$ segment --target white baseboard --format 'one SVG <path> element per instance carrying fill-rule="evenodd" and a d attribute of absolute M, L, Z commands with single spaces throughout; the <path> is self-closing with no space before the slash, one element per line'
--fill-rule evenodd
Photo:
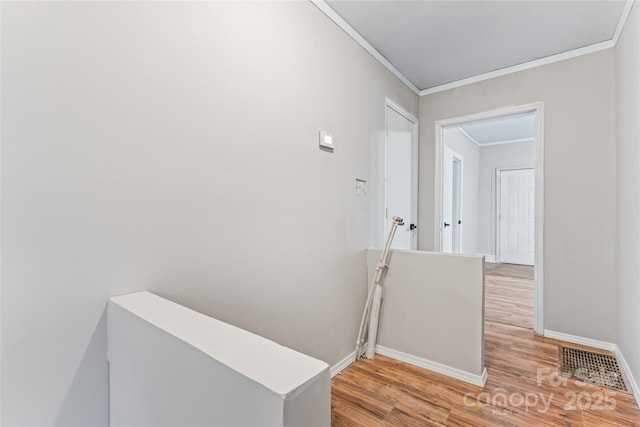
<path fill-rule="evenodd" d="M 485 262 L 492 263 L 496 263 L 496 255 L 490 254 L 484 254 L 485 258 Z"/>
<path fill-rule="evenodd" d="M 623 370 L 628 383 L 631 388 L 637 404 L 640 408 L 640 388 L 634 377 L 626 360 L 623 354 L 617 345 L 615 347 L 615 355 Z"/>
<path fill-rule="evenodd" d="M 477 375 L 435 362 L 395 350 L 383 346 L 377 345 L 376 348 L 376 353 L 432 371 L 441 374 L 463 381 L 482 387 L 484 387 L 487 380 L 487 371 L 485 367 L 483 370 L 482 375 Z"/>
<path fill-rule="evenodd" d="M 544 330 L 544 336 L 550 338 L 556 339 L 576 344 L 588 346 L 608 351 L 614 352 L 616 357 L 624 372 L 637 404 L 640 408 L 640 388 L 633 375 L 627 362 L 619 348 L 616 344 L 587 338 L 548 330 Z"/>
<path fill-rule="evenodd" d="M 613 352 L 617 348 L 616 344 L 592 339 L 558 332 L 545 329 L 543 335 L 546 337 L 560 340 L 576 344 L 588 346 L 596 348 Z"/>
<path fill-rule="evenodd" d="M 352 364 L 355 360 L 355 351 L 354 351 L 348 355 L 336 364 L 330 368 L 330 377 L 332 378 L 339 374 L 339 373 Z"/>

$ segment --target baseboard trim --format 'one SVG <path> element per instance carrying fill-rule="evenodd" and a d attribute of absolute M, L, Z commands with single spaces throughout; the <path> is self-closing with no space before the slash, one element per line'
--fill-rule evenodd
<path fill-rule="evenodd" d="M 563 333 L 545 329 L 543 335 L 546 337 L 560 340 L 576 344 L 588 346 L 600 349 L 614 352 L 617 346 L 616 344 L 592 339 L 568 334 Z"/>
<path fill-rule="evenodd" d="M 496 263 L 496 256 L 492 254 L 485 254 L 485 262 L 494 263 Z"/>
<path fill-rule="evenodd" d="M 330 368 L 330 377 L 333 378 L 349 366 L 355 361 L 355 350 L 348 355 Z"/>
<path fill-rule="evenodd" d="M 435 362 L 395 350 L 383 346 L 377 345 L 376 348 L 376 353 L 385 356 L 439 373 L 483 388 L 487 380 L 487 371 L 484 367 L 481 375 L 477 375 Z"/>
<path fill-rule="evenodd" d="M 637 383 L 625 358 L 619 347 L 616 344 L 615 349 L 615 354 L 617 359 L 623 370 L 628 383 L 631 388 L 637 405 L 640 409 L 640 388 Z"/>

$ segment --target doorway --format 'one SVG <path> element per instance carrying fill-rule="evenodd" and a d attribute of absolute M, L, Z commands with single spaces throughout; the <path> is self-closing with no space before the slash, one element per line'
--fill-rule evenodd
<path fill-rule="evenodd" d="M 449 168 L 444 137 L 445 131 L 454 128 L 466 137 L 464 129 L 473 124 L 523 116 L 531 117 L 534 131 L 531 139 L 531 149 L 533 153 L 533 164 L 520 167 L 511 167 L 510 169 L 529 169 L 531 176 L 527 177 L 527 181 L 532 180 L 533 188 L 519 206 L 517 199 L 524 196 L 512 197 L 512 209 L 518 209 L 527 215 L 519 215 L 524 222 L 533 223 L 533 230 L 522 225 L 523 232 L 504 229 L 501 234 L 498 222 L 494 221 L 489 227 L 480 226 L 476 228 L 488 234 L 495 244 L 494 259 L 486 256 L 486 261 L 496 261 L 507 262 L 509 253 L 508 245 L 523 253 L 532 253 L 534 283 L 533 302 L 533 330 L 539 334 L 543 334 L 543 285 L 544 253 L 543 249 L 544 199 L 544 157 L 543 102 L 517 106 L 510 106 L 476 114 L 437 121 L 435 125 L 436 135 L 435 158 L 435 207 L 434 250 L 444 251 L 449 249 L 443 239 L 449 232 L 444 224 L 452 224 L 445 220 L 445 205 L 449 203 L 445 187 L 449 185 L 446 175 Z M 494 200 L 487 209 L 493 211 L 494 218 L 499 217 L 497 176 L 495 167 L 490 179 Z M 460 234 L 464 236 L 462 248 L 469 240 L 470 225 L 464 226 L 470 219 L 466 213 L 461 220 Z M 466 153 L 464 163 L 460 163 L 465 184 L 471 182 L 466 170 L 473 167 L 472 163 L 467 167 Z M 488 144 L 496 146 L 502 144 L 522 142 L 516 139 Z M 460 193 L 468 195 L 474 189 L 465 185 Z M 463 214 L 470 207 L 464 208 L 466 196 L 462 198 Z M 473 253 L 463 249 L 462 253 Z M 509 203 L 505 204 L 508 210 Z M 450 249 L 453 251 L 453 242 Z"/>
<path fill-rule="evenodd" d="M 382 230 L 383 234 L 383 241 L 385 241 L 392 223 L 392 219 L 395 215 L 404 219 L 404 225 L 398 226 L 391 248 L 413 250 L 417 249 L 417 123 L 417 119 L 393 101 L 387 98 L 385 106 L 385 144 L 384 155 L 385 161 L 384 190 L 385 198 Z"/>
<path fill-rule="evenodd" d="M 461 253 L 461 236 L 462 222 L 461 218 L 462 210 L 462 186 L 463 156 L 448 147 L 444 147 L 443 172 L 443 227 L 441 235 L 442 239 L 441 247 L 443 252 L 452 253 Z"/>

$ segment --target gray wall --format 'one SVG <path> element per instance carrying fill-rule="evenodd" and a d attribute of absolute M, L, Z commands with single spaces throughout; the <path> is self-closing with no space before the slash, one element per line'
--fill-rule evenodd
<path fill-rule="evenodd" d="M 420 206 L 419 249 L 431 250 L 434 239 L 434 121 L 481 112 L 508 105 L 544 101 L 545 128 L 545 219 L 544 327 L 549 330 L 615 343 L 617 319 L 616 258 L 616 180 L 614 52 L 611 49 L 426 96 L 420 98 Z"/>
<path fill-rule="evenodd" d="M 412 251 L 394 250 L 390 257 L 389 268 L 383 283 L 383 298 L 379 326 L 378 345 L 432 362 L 454 368 L 476 377 L 481 376 L 484 369 L 484 262 L 481 256 Z M 382 250 L 370 249 L 367 256 L 367 263 L 371 281 Z"/>
<path fill-rule="evenodd" d="M 331 391 L 329 366 L 323 362 L 236 327 L 181 306 L 144 290 L 112 298 L 108 304 L 109 394 L 109 427 L 157 427 L 161 426 L 202 427 L 275 427 L 328 427 L 331 423 Z"/>
<path fill-rule="evenodd" d="M 640 242 L 640 83 L 638 79 L 640 75 L 640 9 L 636 3 L 632 10 L 616 49 L 616 114 L 617 136 L 617 177 L 618 247 L 618 345 L 627 362 L 637 383 L 640 379 L 640 334 L 638 330 L 640 323 Z"/>
<path fill-rule="evenodd" d="M 444 129 L 444 134 L 443 143 L 455 151 L 463 157 L 462 188 L 462 208 L 461 217 L 462 221 L 461 234 L 461 253 L 474 254 L 478 252 L 478 191 L 480 159 L 480 147 L 463 135 L 457 127 Z"/>
<path fill-rule="evenodd" d="M 382 197 L 376 181 L 383 135 L 385 95 L 417 115 L 418 98 L 309 2 L 20 2 L 2 4 L 2 309 L 2 425 L 107 425 L 107 375 L 104 309 L 109 296 L 135 290 L 150 290 L 189 307 L 254 332 L 333 364 L 352 352 L 366 289 L 365 251 L 377 229 L 371 205 Z M 332 155 L 318 149 L 318 130 L 333 131 L 337 147 Z M 354 194 L 355 177 L 371 180 L 366 198 Z"/>
<path fill-rule="evenodd" d="M 480 169 L 478 185 L 479 189 L 478 202 L 478 253 L 496 257 L 496 211 L 497 207 L 496 192 L 496 170 L 500 168 L 535 168 L 536 152 L 535 141 L 505 144 L 484 146 L 480 148 Z"/>

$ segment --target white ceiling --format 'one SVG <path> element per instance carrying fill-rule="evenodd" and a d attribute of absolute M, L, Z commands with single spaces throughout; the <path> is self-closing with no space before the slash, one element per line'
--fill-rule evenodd
<path fill-rule="evenodd" d="M 457 126 L 462 132 L 474 142 L 480 146 L 518 142 L 529 141 L 534 139 L 536 131 L 536 122 L 534 113 L 525 113 L 486 120 L 471 122 L 463 125 Z"/>
<path fill-rule="evenodd" d="M 396 1 L 387 0 L 365 1 L 325 0 L 327 4 L 385 58 L 419 89 L 423 90 L 592 45 L 613 40 L 625 9 L 625 0 L 575 0 L 569 1 L 549 0 L 489 1 L 484 0 L 464 1 Z"/>

